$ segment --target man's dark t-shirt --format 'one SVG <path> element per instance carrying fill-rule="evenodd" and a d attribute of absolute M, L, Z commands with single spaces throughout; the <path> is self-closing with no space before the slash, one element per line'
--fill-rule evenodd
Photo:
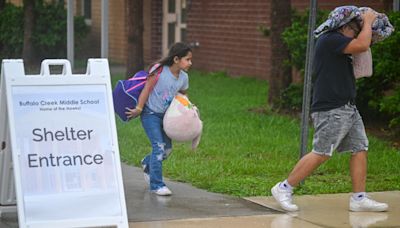
<path fill-rule="evenodd" d="M 335 31 L 336 32 L 329 32 L 320 36 L 317 40 L 314 59 L 314 70 L 313 74 L 314 78 L 313 83 L 313 99 L 311 109 L 312 112 L 321 111 L 326 111 L 343 106 L 350 101 L 353 102 L 356 96 L 355 80 L 353 70 L 351 55 L 345 54 L 343 53 L 343 49 L 348 45 L 352 38 L 347 37 L 340 33 Z"/>

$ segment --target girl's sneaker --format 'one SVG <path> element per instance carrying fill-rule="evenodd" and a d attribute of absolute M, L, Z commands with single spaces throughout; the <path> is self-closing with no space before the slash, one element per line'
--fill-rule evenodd
<path fill-rule="evenodd" d="M 172 194 L 172 193 L 168 187 L 164 186 L 156 190 L 152 190 L 151 192 L 156 194 L 160 196 L 168 196 Z"/>

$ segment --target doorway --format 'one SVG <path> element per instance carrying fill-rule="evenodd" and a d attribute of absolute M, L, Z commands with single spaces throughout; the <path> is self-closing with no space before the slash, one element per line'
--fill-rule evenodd
<path fill-rule="evenodd" d="M 163 0 L 163 21 L 162 44 L 162 52 L 163 56 L 166 56 L 171 45 L 177 42 L 185 42 L 186 38 L 186 31 L 187 9 L 187 0 Z"/>

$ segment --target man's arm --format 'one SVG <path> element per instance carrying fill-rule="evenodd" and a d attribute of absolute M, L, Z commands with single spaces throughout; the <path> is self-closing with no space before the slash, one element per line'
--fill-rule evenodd
<path fill-rule="evenodd" d="M 368 10 L 362 15 L 363 17 L 363 26 L 361 31 L 358 36 L 354 39 L 343 49 L 343 53 L 348 54 L 354 54 L 363 52 L 368 50 L 369 46 L 370 47 L 372 35 L 372 24 L 376 18 L 376 17 L 375 13 L 370 10 Z"/>

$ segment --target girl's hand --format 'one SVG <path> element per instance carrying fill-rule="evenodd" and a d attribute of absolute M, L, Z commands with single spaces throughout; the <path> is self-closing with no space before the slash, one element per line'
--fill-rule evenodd
<path fill-rule="evenodd" d="M 126 108 L 127 111 L 124 113 L 127 115 L 128 119 L 133 119 L 137 117 L 141 114 L 142 110 L 137 108 L 131 109 L 127 107 Z"/>

